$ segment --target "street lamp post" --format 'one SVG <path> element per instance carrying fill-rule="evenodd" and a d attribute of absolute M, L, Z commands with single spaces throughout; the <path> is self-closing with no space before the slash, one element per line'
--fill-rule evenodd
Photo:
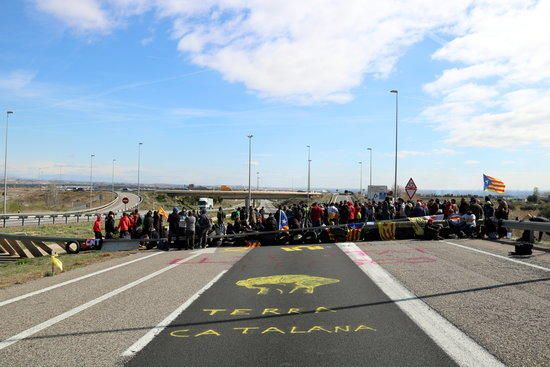
<path fill-rule="evenodd" d="M 112 162 L 112 189 L 113 193 L 115 192 L 114 185 L 115 169 L 115 165 L 116 159 L 113 159 Z"/>
<path fill-rule="evenodd" d="M 363 162 L 361 161 L 359 162 L 358 162 L 360 166 L 360 189 L 359 191 L 361 196 L 363 193 Z"/>
<path fill-rule="evenodd" d="M 7 210 L 7 165 L 8 143 L 8 136 L 9 116 L 14 113 L 12 112 L 14 111 L 7 111 L 6 114 L 6 119 L 5 140 L 5 145 L 4 176 L 4 204 L 3 213 L 6 214 Z"/>
<path fill-rule="evenodd" d="M 372 186 L 372 151 L 373 149 L 369 147 L 369 148 L 366 149 L 370 152 L 370 156 L 369 173 L 369 186 Z"/>
<path fill-rule="evenodd" d="M 93 200 L 93 159 L 95 156 L 96 155 L 92 154 L 90 156 L 90 209 L 92 208 Z"/>
<path fill-rule="evenodd" d="M 391 90 L 390 93 L 394 93 L 396 98 L 395 101 L 395 127 L 396 125 L 395 134 L 395 153 L 394 184 L 394 199 L 397 199 L 397 165 L 398 155 L 397 157 L 398 151 L 398 90 Z"/>
<path fill-rule="evenodd" d="M 139 210 L 139 202 L 141 202 L 140 195 L 140 170 L 141 152 L 141 147 L 143 144 L 141 141 L 138 145 L 138 164 L 137 187 L 138 203 L 137 207 Z"/>
<path fill-rule="evenodd" d="M 308 202 L 309 204 L 310 196 L 310 192 L 311 174 L 310 176 L 311 170 L 311 166 L 310 149 L 310 145 L 307 145 L 308 157 L 308 170 L 307 189 L 307 196 Z"/>
<path fill-rule="evenodd" d="M 248 195 L 247 212 L 247 216 L 250 221 L 249 214 L 250 216 L 251 200 L 251 151 L 252 141 L 253 135 L 251 134 L 249 135 L 247 135 L 247 136 L 249 140 L 249 152 L 248 173 Z"/>

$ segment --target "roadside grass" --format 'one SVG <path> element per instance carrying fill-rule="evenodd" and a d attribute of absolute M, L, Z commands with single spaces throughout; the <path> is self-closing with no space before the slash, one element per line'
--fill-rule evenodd
<path fill-rule="evenodd" d="M 0 263 L 0 289 L 12 286 L 18 284 L 23 284 L 33 280 L 54 275 L 51 272 L 51 261 L 48 255 L 43 257 L 17 260 L 12 262 Z M 132 252 L 121 251 L 119 252 L 110 252 L 91 251 L 87 252 L 82 252 L 78 254 L 70 254 L 58 255 L 63 264 L 64 272 L 69 271 L 95 263 L 101 262 L 116 258 L 127 256 Z M 59 270 L 56 267 L 55 271 L 57 275 Z"/>
<path fill-rule="evenodd" d="M 66 224 L 62 223 L 58 224 L 48 224 L 39 226 L 29 226 L 21 227 L 23 226 L 1 228 L 0 233 L 19 234 L 33 236 L 49 236 L 70 237 L 89 238 L 93 237 L 92 227 L 93 223 L 92 221 L 88 222 L 85 220 L 78 223 L 70 223 Z"/>

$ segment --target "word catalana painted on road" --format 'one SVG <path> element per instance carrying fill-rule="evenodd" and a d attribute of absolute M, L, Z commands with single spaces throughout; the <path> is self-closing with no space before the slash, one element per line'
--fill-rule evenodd
<path fill-rule="evenodd" d="M 231 329 L 235 332 L 244 335 L 262 335 L 275 333 L 284 335 L 291 334 L 308 334 L 316 332 L 330 333 L 345 333 L 365 331 L 375 331 L 377 330 L 367 325 L 361 324 L 356 326 L 347 325 L 341 326 L 318 326 L 304 327 L 292 326 L 285 328 L 281 328 L 273 326 L 267 327 L 257 327 L 253 326 L 241 327 L 235 327 Z M 207 336 L 221 336 L 222 334 L 221 330 L 210 329 L 199 331 L 194 331 L 190 329 L 183 329 L 170 332 L 170 336 L 179 338 L 183 338 Z"/>
<path fill-rule="evenodd" d="M 304 293 L 313 294 L 315 289 L 320 286 L 332 284 L 340 282 L 340 280 L 328 278 L 297 274 L 299 275 L 277 275 L 262 277 L 251 278 L 243 280 L 237 281 L 235 285 L 258 290 L 258 295 L 265 295 L 269 293 L 270 287 L 267 285 L 279 285 L 281 286 L 294 285 L 294 289 L 290 290 L 289 295 L 297 291 L 297 290 L 304 289 Z M 284 293 L 283 289 L 274 288 L 282 294 Z"/>
<path fill-rule="evenodd" d="M 317 245 L 298 245 L 300 246 L 285 247 L 281 247 L 282 250 L 289 252 L 293 251 L 312 250 L 323 250 L 324 248 L 323 246 Z"/>
<path fill-rule="evenodd" d="M 277 308 L 269 308 L 257 309 L 259 310 L 245 308 L 227 309 L 215 308 L 203 309 L 203 312 L 207 313 L 211 316 L 220 315 L 241 316 L 264 315 L 276 315 L 293 314 L 312 313 L 331 312 L 336 313 L 336 311 L 324 306 L 319 306 L 312 310 L 305 310 L 304 308 L 296 307 L 291 307 L 287 309 Z"/>

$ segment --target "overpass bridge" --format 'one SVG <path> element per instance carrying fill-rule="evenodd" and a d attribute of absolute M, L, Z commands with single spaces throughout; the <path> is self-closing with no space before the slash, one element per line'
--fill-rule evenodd
<path fill-rule="evenodd" d="M 155 192 L 176 196 L 197 197 L 213 197 L 227 199 L 244 199 L 248 198 L 248 190 L 233 190 L 229 191 L 221 190 L 155 190 Z M 267 191 L 261 190 L 252 190 L 251 195 L 252 199 L 280 199 L 301 198 L 306 199 L 308 196 L 308 192 L 294 191 L 279 191 L 271 190 Z M 309 197 L 314 198 L 319 198 L 324 194 L 317 192 L 310 192 Z"/>

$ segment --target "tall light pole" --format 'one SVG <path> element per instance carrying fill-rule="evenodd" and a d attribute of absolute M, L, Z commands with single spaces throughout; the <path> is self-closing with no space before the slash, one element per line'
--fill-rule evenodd
<path fill-rule="evenodd" d="M 359 162 L 358 162 L 360 166 L 360 195 L 364 194 L 363 193 L 363 162 L 361 161 Z"/>
<path fill-rule="evenodd" d="M 369 148 L 366 149 L 370 152 L 370 156 L 369 173 L 369 186 L 372 186 L 372 151 L 373 149 L 369 147 Z"/>
<path fill-rule="evenodd" d="M 249 135 L 247 135 L 247 136 L 249 140 L 249 152 L 248 173 L 248 195 L 247 212 L 247 216 L 250 221 L 249 214 L 250 214 L 251 202 L 251 151 L 252 141 L 253 135 L 251 134 Z"/>
<path fill-rule="evenodd" d="M 115 165 L 116 159 L 113 159 L 112 162 L 112 189 L 113 193 L 115 192 L 114 185 L 115 169 Z"/>
<path fill-rule="evenodd" d="M 396 126 L 395 133 L 395 163 L 394 182 L 394 199 L 397 199 L 397 165 L 398 155 L 397 157 L 398 151 L 398 90 L 391 90 L 390 93 L 394 93 L 396 98 L 395 101 L 395 122 Z"/>
<path fill-rule="evenodd" d="M 139 142 L 138 147 L 138 164 L 137 187 L 138 203 L 137 207 L 139 210 L 139 202 L 141 201 L 140 196 L 140 169 L 141 151 L 141 146 L 144 144 L 141 142 Z"/>
<path fill-rule="evenodd" d="M 7 111 L 6 114 L 6 120 L 5 139 L 5 143 L 4 176 L 4 204 L 3 213 L 6 214 L 7 210 L 7 166 L 8 144 L 8 136 L 9 116 L 14 113 L 12 112 L 14 111 Z"/>
<path fill-rule="evenodd" d="M 92 154 L 90 156 L 90 209 L 92 208 L 93 198 L 93 159 L 95 156 L 96 155 Z"/>
<path fill-rule="evenodd" d="M 257 176 L 257 189 L 255 190 L 259 191 L 260 177 L 260 173 L 258 172 L 256 172 Z"/>
<path fill-rule="evenodd" d="M 311 166 L 310 149 L 311 148 L 310 145 L 307 145 L 308 157 L 308 170 L 307 189 L 307 196 L 308 202 L 309 204 L 310 196 L 310 192 L 311 174 L 310 176 L 311 170 L 310 171 Z"/>

